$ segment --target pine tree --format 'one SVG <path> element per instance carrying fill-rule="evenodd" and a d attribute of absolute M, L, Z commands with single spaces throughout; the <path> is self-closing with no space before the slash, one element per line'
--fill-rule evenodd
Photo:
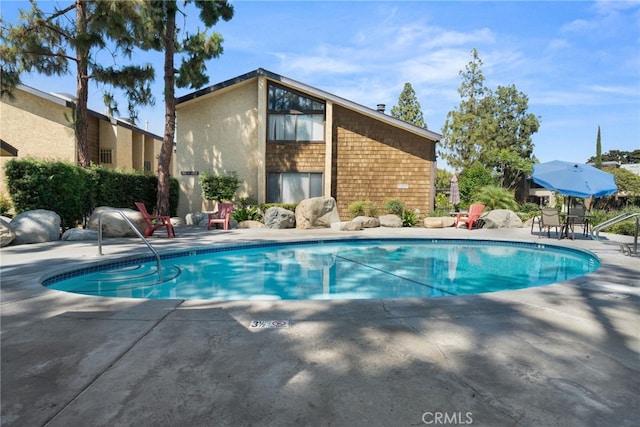
<path fill-rule="evenodd" d="M 404 88 L 399 97 L 397 106 L 392 107 L 391 112 L 392 117 L 393 117 L 422 128 L 427 129 L 427 125 L 424 121 L 423 115 L 419 101 L 418 101 L 414 90 L 411 84 L 407 82 L 404 84 Z"/>
<path fill-rule="evenodd" d="M 478 162 L 500 177 L 502 186 L 512 188 L 518 188 L 527 173 L 531 171 L 533 163 L 533 146 L 531 135 L 539 130 L 539 119 L 528 111 L 528 97 L 523 93 L 518 91 L 515 85 L 498 87 L 495 93 L 484 87 L 484 77 L 481 70 L 482 62 L 475 48 L 472 52 L 473 59 L 460 74 L 463 81 L 458 91 L 461 97 L 461 103 L 455 110 L 449 112 L 443 130 L 440 155 L 455 169 L 465 169 Z"/>
<path fill-rule="evenodd" d="M 76 99 L 71 120 L 74 127 L 79 165 L 85 167 L 90 165 L 87 122 L 89 83 L 90 79 L 116 87 L 123 88 L 130 101 L 130 112 L 138 104 L 149 104 L 153 102 L 148 82 L 153 79 L 153 70 L 149 65 L 120 67 L 114 66 L 105 67 L 94 61 L 96 51 L 105 48 L 108 40 L 116 40 L 115 51 L 125 57 L 131 53 L 127 46 L 130 36 L 132 3 L 127 1 L 87 0 L 77 0 L 62 8 L 55 7 L 52 13 L 45 13 L 34 1 L 29 12 L 20 11 L 19 24 L 2 27 L 0 35 L 4 43 L 0 47 L 0 56 L 2 72 L 2 95 L 11 95 L 12 89 L 19 83 L 21 73 L 34 71 L 46 75 L 61 75 L 70 73 L 71 66 L 75 64 L 75 73 L 77 78 Z"/>
<path fill-rule="evenodd" d="M 462 83 L 458 89 L 461 99 L 460 105 L 454 110 L 448 113 L 443 130 L 443 137 L 441 144 L 443 149 L 439 153 L 442 158 L 446 160 L 451 167 L 458 170 L 468 167 L 480 160 L 481 145 L 480 147 L 482 116 L 483 110 L 482 105 L 486 90 L 484 83 L 484 77 L 481 68 L 483 64 L 476 49 L 472 49 L 472 59 L 463 70 L 459 73 L 462 78 Z"/>
<path fill-rule="evenodd" d="M 601 135 L 600 126 L 598 126 L 597 137 L 596 148 L 595 167 L 599 169 L 603 168 L 602 167 L 602 160 L 601 139 Z"/>
<path fill-rule="evenodd" d="M 140 3 L 139 18 L 136 37 L 142 49 L 163 52 L 164 58 L 164 84 L 165 126 L 162 146 L 158 166 L 157 210 L 160 215 L 169 215 L 169 167 L 174 143 L 176 119 L 175 88 L 180 87 L 200 88 L 209 81 L 206 71 L 205 61 L 219 56 L 222 52 L 222 36 L 214 31 L 211 35 L 198 31 L 193 34 L 186 33 L 179 39 L 179 30 L 176 26 L 176 16 L 179 11 L 178 1 L 147 1 Z M 193 3 L 199 10 L 199 16 L 206 28 L 211 28 L 221 19 L 228 21 L 233 17 L 234 9 L 226 0 L 212 1 L 198 1 L 186 0 L 180 4 Z M 176 55 L 182 55 L 182 62 L 179 68 L 174 67 Z"/>

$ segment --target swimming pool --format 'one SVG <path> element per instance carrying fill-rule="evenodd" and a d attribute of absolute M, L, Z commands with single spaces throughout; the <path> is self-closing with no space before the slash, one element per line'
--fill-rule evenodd
<path fill-rule="evenodd" d="M 162 255 L 163 282 L 159 283 L 155 258 L 148 256 L 92 266 L 53 275 L 43 280 L 43 285 L 51 289 L 96 296 L 161 299 L 209 299 L 222 300 L 281 299 L 285 300 L 437 297 L 483 293 L 545 285 L 572 279 L 596 270 L 599 266 L 599 259 L 589 252 L 550 245 L 501 241 L 437 239 L 341 239 L 278 243 L 259 243 L 239 246 L 207 247 Z"/>

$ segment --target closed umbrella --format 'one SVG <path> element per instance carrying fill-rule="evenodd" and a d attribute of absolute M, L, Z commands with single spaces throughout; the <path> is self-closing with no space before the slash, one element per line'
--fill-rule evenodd
<path fill-rule="evenodd" d="M 460 200 L 460 196 L 457 176 L 454 174 L 450 182 L 450 193 L 449 200 L 450 202 L 454 207 L 459 204 Z"/>

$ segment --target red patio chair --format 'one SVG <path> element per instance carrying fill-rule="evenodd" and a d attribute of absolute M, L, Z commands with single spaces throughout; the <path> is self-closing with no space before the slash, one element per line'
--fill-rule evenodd
<path fill-rule="evenodd" d="M 476 224 L 485 206 L 481 204 L 472 204 L 469 209 L 468 213 L 461 213 L 463 212 L 457 214 L 456 219 L 455 225 L 457 229 L 459 222 L 468 224 L 468 229 L 471 230 L 474 224 Z"/>
<path fill-rule="evenodd" d="M 148 212 L 144 203 L 140 202 L 135 202 L 136 206 L 141 213 L 144 219 L 147 226 L 143 234 L 145 238 L 151 236 L 156 229 L 160 228 L 165 227 L 167 232 L 168 238 L 175 237 L 175 231 L 171 222 L 169 216 L 151 216 Z"/>
<path fill-rule="evenodd" d="M 222 203 L 218 203 L 218 208 L 217 212 L 208 214 L 208 230 L 210 230 L 212 223 L 216 229 L 218 224 L 222 225 L 224 230 L 228 230 L 229 226 L 229 220 L 233 210 L 233 203 L 224 203 L 220 202 Z"/>

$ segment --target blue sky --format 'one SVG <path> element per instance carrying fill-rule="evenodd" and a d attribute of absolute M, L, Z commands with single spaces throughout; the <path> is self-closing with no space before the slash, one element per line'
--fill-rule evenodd
<path fill-rule="evenodd" d="M 529 97 L 529 112 L 540 117 L 541 128 L 533 137 L 535 155 L 542 162 L 556 159 L 583 162 L 595 153 L 597 127 L 601 127 L 603 151 L 640 149 L 640 2 L 597 1 L 537 2 L 431 1 L 233 1 L 235 16 L 231 21 L 218 24 L 214 29 L 224 37 L 224 54 L 207 65 L 211 85 L 259 68 L 266 69 L 372 108 L 381 103 L 387 104 L 387 111 L 396 104 L 405 82 L 411 83 L 419 100 L 429 129 L 441 133 L 448 112 L 459 106 L 460 72 L 471 59 L 471 49 L 478 49 L 487 88 L 494 90 L 499 86 L 514 85 Z M 162 59 L 159 53 L 138 56 L 156 67 L 156 105 L 140 111 L 138 124 L 161 136 L 163 132 Z M 49 77 L 24 74 L 23 83 L 44 91 L 75 93 L 75 77 Z M 25 1 L 2 1 L 2 14 L 5 21 L 15 22 L 18 7 L 29 9 Z M 91 84 L 90 108 L 104 113 L 100 88 Z M 187 8 L 187 18 L 178 22 L 192 31 L 198 26 L 197 13 Z M 47 10 L 55 3 L 40 1 L 42 8 Z M 193 90 L 179 89 L 177 95 L 185 95 Z M 121 111 L 126 111 L 126 102 L 120 102 Z"/>

